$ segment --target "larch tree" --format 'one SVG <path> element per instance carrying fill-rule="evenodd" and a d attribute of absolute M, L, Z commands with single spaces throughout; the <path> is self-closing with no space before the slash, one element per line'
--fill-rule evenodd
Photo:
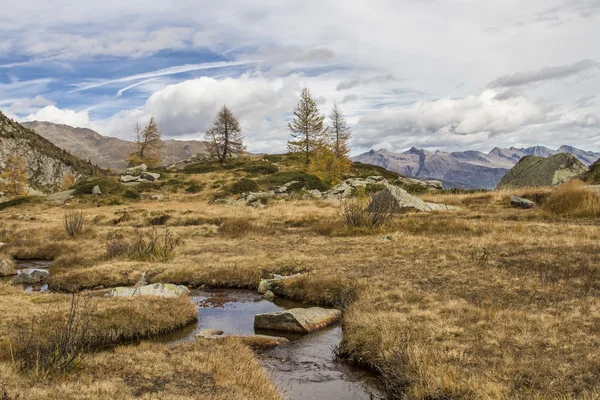
<path fill-rule="evenodd" d="M 330 125 L 328 129 L 328 133 L 332 149 L 338 159 L 348 158 L 349 154 L 349 148 L 348 144 L 351 134 L 350 129 L 347 125 L 344 115 L 336 103 L 334 105 L 329 116 Z"/>
<path fill-rule="evenodd" d="M 291 138 L 288 142 L 288 151 L 301 154 L 304 159 L 305 167 L 309 167 L 316 151 L 323 141 L 325 116 L 321 114 L 317 105 L 317 101 L 312 97 L 308 88 L 303 87 L 300 100 L 294 111 L 294 119 L 288 124 L 288 128 L 291 132 Z"/>
<path fill-rule="evenodd" d="M 138 124 L 135 129 L 136 133 L 136 152 L 132 153 L 127 160 L 130 166 L 136 166 L 141 164 L 145 164 L 149 167 L 154 167 L 158 166 L 163 162 L 162 153 L 164 146 L 161 136 L 161 132 L 153 117 L 146 127 L 142 128 Z"/>
<path fill-rule="evenodd" d="M 5 167 L 3 171 L 0 175 L 0 177 L 3 181 L 2 189 L 8 196 L 18 196 L 23 195 L 28 184 L 27 171 L 27 166 L 25 162 L 21 157 L 14 155 L 10 155 L 5 162 Z"/>
<path fill-rule="evenodd" d="M 239 122 L 235 117 L 230 109 L 224 104 L 219 111 L 212 125 L 205 134 L 205 138 L 211 145 L 211 152 L 213 156 L 217 158 L 220 163 L 225 164 L 230 157 L 242 155 L 246 148 L 243 143 L 244 138 L 241 132 L 241 128 Z"/>

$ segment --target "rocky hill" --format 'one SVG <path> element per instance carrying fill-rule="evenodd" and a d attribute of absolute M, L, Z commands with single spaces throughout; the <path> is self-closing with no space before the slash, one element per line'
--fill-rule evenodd
<path fill-rule="evenodd" d="M 77 156 L 90 161 L 94 164 L 104 168 L 110 168 L 117 171 L 123 171 L 127 166 L 125 160 L 135 149 L 135 142 L 104 136 L 93 130 L 85 128 L 75 128 L 71 126 L 51 123 L 34 121 L 23 124 L 59 147 L 64 149 Z M 190 140 L 189 141 L 165 140 L 165 146 L 163 150 L 163 156 L 166 166 L 195 156 L 208 154 L 207 142 Z"/>
<path fill-rule="evenodd" d="M 26 174 L 29 180 L 29 186 L 45 192 L 53 191 L 61 185 L 65 176 L 70 175 L 77 179 L 84 177 L 102 175 L 101 169 L 81 159 L 58 147 L 44 138 L 7 117 L 0 112 L 0 168 L 4 169 L 9 156 L 15 155 L 22 159 L 26 166 Z"/>
<path fill-rule="evenodd" d="M 588 166 L 600 157 L 600 153 L 589 152 L 569 146 L 562 146 L 555 151 L 541 146 L 520 149 L 512 147 L 507 149 L 495 148 L 488 153 L 476 151 L 450 152 L 430 152 L 422 149 L 414 148 L 402 153 L 395 153 L 384 150 L 366 152 L 353 158 L 354 161 L 381 166 L 389 170 L 413 177 L 439 180 L 443 182 L 445 187 L 477 188 L 494 189 L 504 175 L 524 157 L 529 156 L 548 157 L 562 153 L 571 153 L 583 163 Z"/>
<path fill-rule="evenodd" d="M 581 176 L 587 173 L 588 169 L 577 157 L 568 153 L 562 153 L 546 158 L 535 156 L 527 156 L 521 159 L 502 179 L 498 184 L 498 188 L 516 188 L 536 186 L 555 186 L 565 182 L 570 179 L 576 177 Z"/>

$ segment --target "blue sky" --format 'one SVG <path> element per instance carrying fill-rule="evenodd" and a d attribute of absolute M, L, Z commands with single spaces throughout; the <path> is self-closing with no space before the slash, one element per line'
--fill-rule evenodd
<path fill-rule="evenodd" d="M 374 148 L 401 151 L 413 146 L 444 150 L 469 149 L 489 150 L 495 146 L 570 145 L 600 151 L 600 45 L 600 2 L 596 0 L 510 0 L 400 1 L 309 0 L 301 2 L 268 0 L 215 2 L 183 0 L 162 1 L 148 0 L 115 1 L 30 0 L 23 2 L 0 1 L 0 110 L 19 120 L 45 120 L 94 129 L 105 135 L 132 139 L 134 125 L 155 116 L 166 138 L 200 139 L 222 103 L 227 103 L 240 120 L 250 152 L 284 151 L 288 135 L 286 126 L 302 86 L 308 86 L 325 114 L 337 100 L 353 129 L 353 153 Z"/>

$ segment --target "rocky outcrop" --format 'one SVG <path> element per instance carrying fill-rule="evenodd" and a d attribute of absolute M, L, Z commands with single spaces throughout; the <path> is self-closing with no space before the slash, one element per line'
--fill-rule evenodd
<path fill-rule="evenodd" d="M 82 177 L 97 176 L 103 174 L 100 169 L 68 153 L 37 134 L 0 113 L 0 169 L 5 168 L 9 156 L 16 156 L 24 162 L 26 169 L 26 173 L 30 187 L 46 192 L 50 192 L 61 186 L 67 177 L 72 177 L 79 181 Z"/>
<path fill-rule="evenodd" d="M 532 201 L 518 196 L 512 195 L 510 197 L 510 202 L 512 207 L 525 209 L 529 209 L 535 207 L 535 203 Z"/>
<path fill-rule="evenodd" d="M 394 181 L 394 185 L 399 186 L 403 188 L 408 191 L 410 191 L 410 188 L 413 188 L 426 191 L 439 191 L 443 189 L 443 185 L 441 181 L 435 180 L 417 179 L 404 176 L 400 176 L 399 178 Z"/>
<path fill-rule="evenodd" d="M 531 156 L 525 157 L 518 162 L 502 179 L 498 185 L 498 189 L 507 188 L 537 187 L 544 186 L 557 186 L 571 179 L 585 174 L 588 170 L 586 166 L 574 156 L 568 153 L 562 153 L 546 158 Z"/>
<path fill-rule="evenodd" d="M 124 183 L 132 183 L 151 182 L 156 181 L 160 178 L 160 174 L 156 173 L 147 172 L 147 167 L 145 164 L 141 164 L 135 167 L 131 167 L 126 170 L 126 174 L 120 177 L 120 181 Z"/>
<path fill-rule="evenodd" d="M 158 283 L 139 287 L 119 287 L 113 288 L 110 292 L 105 295 L 108 297 L 123 297 L 146 296 L 154 296 L 166 298 L 181 297 L 179 296 L 189 295 L 190 291 L 187 287 L 180 285 Z"/>
<path fill-rule="evenodd" d="M 255 329 L 271 330 L 302 333 L 309 333 L 333 324 L 341 319 L 341 311 L 333 309 L 326 309 L 318 307 L 310 308 L 296 308 L 280 312 L 260 314 L 255 315 L 254 325 Z"/>
<path fill-rule="evenodd" d="M 458 207 L 426 202 L 416 196 L 409 194 L 405 189 L 390 185 L 383 190 L 373 195 L 372 200 L 369 206 L 369 210 L 380 209 L 385 209 L 390 206 L 394 212 L 404 212 L 415 211 L 419 212 L 459 210 Z"/>
<path fill-rule="evenodd" d="M 16 269 L 14 264 L 10 259 L 0 255 L 0 277 L 5 277 L 10 276 L 17 275 L 17 269 Z"/>

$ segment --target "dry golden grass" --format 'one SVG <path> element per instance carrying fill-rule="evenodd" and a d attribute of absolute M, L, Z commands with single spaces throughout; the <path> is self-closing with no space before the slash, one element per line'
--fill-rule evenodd
<path fill-rule="evenodd" d="M 98 221 L 91 232 L 74 240 L 56 234 L 64 207 L 25 206 L 5 212 L 0 218 L 5 225 L 14 224 L 16 232 L 21 232 L 30 245 L 59 247 L 57 267 L 52 269 L 52 286 L 71 290 L 133 283 L 144 270 L 151 281 L 222 287 L 256 287 L 260 277 L 273 273 L 307 272 L 307 276 L 283 287 L 286 295 L 306 301 L 346 306 L 341 353 L 382 373 L 391 398 L 422 399 L 595 399 L 600 389 L 600 265 L 597 258 L 600 229 L 595 218 L 550 217 L 544 206 L 529 210 L 511 209 L 508 198 L 511 193 L 550 203 L 562 192 L 539 188 L 514 191 L 456 195 L 427 195 L 425 200 L 457 205 L 463 210 L 455 212 L 404 215 L 384 231 L 345 232 L 339 225 L 339 205 L 334 202 L 298 201 L 274 203 L 263 209 L 210 204 L 208 193 L 196 194 L 192 203 L 185 194 L 170 194 L 167 202 L 139 202 L 123 206 L 92 207 L 83 202 L 76 206 Z M 169 263 L 108 262 L 103 258 L 106 241 L 115 230 L 145 225 L 151 213 L 171 215 L 167 223 L 184 241 L 175 258 Z M 219 234 L 221 224 L 242 218 L 253 227 L 240 235 Z M 73 247 L 86 249 L 85 259 L 69 265 L 64 261 Z M 195 179 L 211 188 L 211 180 L 228 178 L 218 174 L 206 174 Z M 116 225 L 112 221 L 126 211 L 132 218 Z M 214 356 L 235 360 L 224 348 Z M 5 250 L 12 254 L 22 247 L 13 244 Z M 381 241 L 380 234 L 390 234 L 392 241 Z M 223 370 L 223 376 L 236 375 Z M 192 219 L 194 224 L 180 223 Z"/>
<path fill-rule="evenodd" d="M 595 218 L 600 216 L 600 198 L 597 194 L 586 188 L 584 183 L 580 181 L 569 181 L 558 188 L 554 191 L 548 200 L 544 205 L 544 210 L 552 214 L 563 216 L 572 217 Z"/>

